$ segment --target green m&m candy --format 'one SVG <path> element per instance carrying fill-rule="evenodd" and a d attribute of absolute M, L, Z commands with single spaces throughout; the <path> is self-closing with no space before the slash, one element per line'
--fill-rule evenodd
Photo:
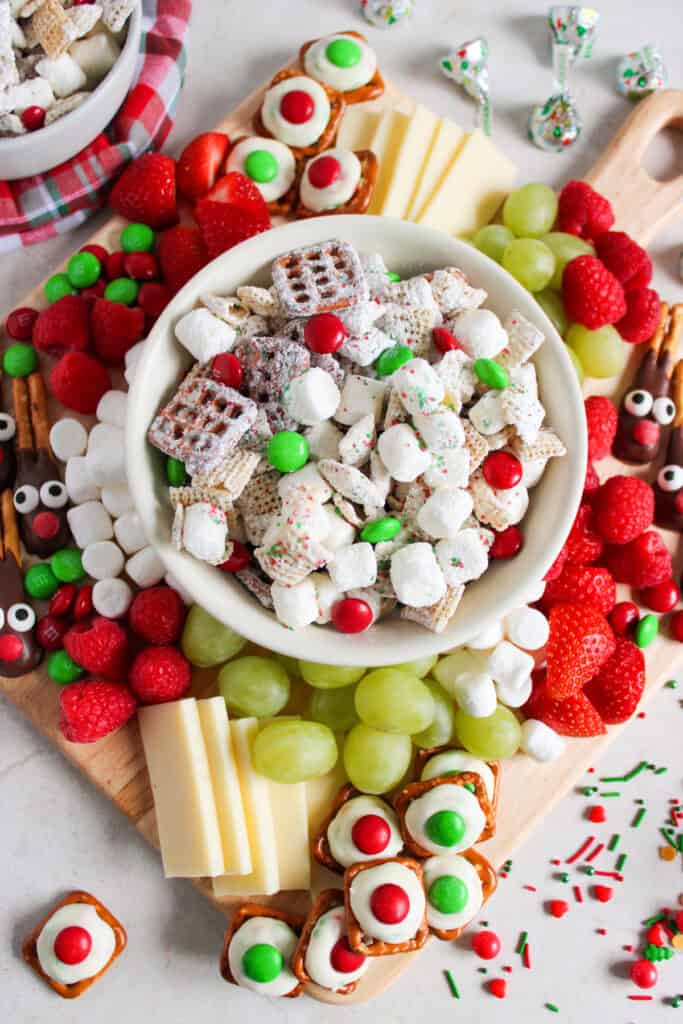
<path fill-rule="evenodd" d="M 67 266 L 67 275 L 70 283 L 75 287 L 80 289 L 88 287 L 94 284 L 100 276 L 101 272 L 101 264 L 98 258 L 92 253 L 87 251 L 74 254 L 69 260 Z"/>
<path fill-rule="evenodd" d="M 34 372 L 38 364 L 38 357 L 36 351 L 32 345 L 22 342 L 16 342 L 5 349 L 2 363 L 4 372 L 10 377 L 25 377 Z"/>
<path fill-rule="evenodd" d="M 24 575 L 24 587 L 28 595 L 37 599 L 48 599 L 52 597 L 58 588 L 59 582 L 52 569 L 48 563 L 39 563 L 30 567 Z"/>
<path fill-rule="evenodd" d="M 130 278 L 117 278 L 109 283 L 105 290 L 104 296 L 107 300 L 127 305 L 133 304 L 137 298 L 139 287 L 136 281 Z"/>
<path fill-rule="evenodd" d="M 392 516 L 385 516 L 366 525 L 361 532 L 361 540 L 373 544 L 375 544 L 391 540 L 400 532 L 402 525 L 401 520 Z"/>
<path fill-rule="evenodd" d="M 444 875 L 435 879 L 429 887 L 427 895 L 430 904 L 438 911 L 444 914 L 453 914 L 461 912 L 467 904 L 468 898 L 468 889 L 466 883 L 459 877 L 452 875 Z"/>
<path fill-rule="evenodd" d="M 360 46 L 355 40 L 345 37 L 335 39 L 328 44 L 325 51 L 326 56 L 330 63 L 340 68 L 351 68 L 356 66 L 360 62 L 362 55 L 362 51 Z"/>
<path fill-rule="evenodd" d="M 486 358 L 479 358 L 474 361 L 473 368 L 478 379 L 487 386 L 497 390 L 503 390 L 509 386 L 510 380 L 507 371 L 494 360 Z"/>
<path fill-rule="evenodd" d="M 44 288 L 44 293 L 48 303 L 52 304 L 64 296 L 76 293 L 76 289 L 71 282 L 67 273 L 60 273 L 50 277 L 46 282 Z"/>
<path fill-rule="evenodd" d="M 268 460 L 273 467 L 283 473 L 293 472 L 301 468 L 307 463 L 309 454 L 309 447 L 307 439 L 301 434 L 291 431 L 279 431 L 269 441 L 266 453 Z"/>
<path fill-rule="evenodd" d="M 634 636 L 635 643 L 640 648 L 644 648 L 650 645 L 654 641 L 658 634 L 659 628 L 659 622 L 657 617 L 653 614 L 646 614 L 637 624 Z"/>
<path fill-rule="evenodd" d="M 461 814 L 452 810 L 445 809 L 434 813 L 425 822 L 425 831 L 428 838 L 434 843 L 440 846 L 451 847 L 461 842 L 466 830 L 465 822 Z"/>
<path fill-rule="evenodd" d="M 182 486 L 187 482 L 188 476 L 184 463 L 180 460 L 169 456 L 166 460 L 166 475 L 169 486 L 176 487 Z"/>
<path fill-rule="evenodd" d="M 283 969 L 283 959 L 281 951 L 275 946 L 267 943 L 258 943 L 248 948 L 242 958 L 242 967 L 246 976 L 251 980 L 260 983 L 268 983 L 277 978 Z"/>
<path fill-rule="evenodd" d="M 56 578 L 61 582 L 68 583 L 77 581 L 83 578 L 85 574 L 82 563 L 81 553 L 79 549 L 75 548 L 64 548 L 54 554 L 50 561 L 50 566 Z"/>
<path fill-rule="evenodd" d="M 278 161 L 274 154 L 267 150 L 262 150 L 256 149 L 249 153 L 245 160 L 244 167 L 246 175 L 255 182 L 263 184 L 270 182 L 277 176 L 278 170 Z"/>
<path fill-rule="evenodd" d="M 386 271 L 386 275 L 389 281 L 395 283 L 402 281 L 400 275 L 396 273 L 391 271 Z"/>
<path fill-rule="evenodd" d="M 126 252 L 145 251 L 149 251 L 154 247 L 155 241 L 155 233 L 149 226 L 141 223 L 131 223 L 124 228 L 120 235 L 120 243 L 122 250 Z"/>
<path fill-rule="evenodd" d="M 62 685 L 65 685 L 76 681 L 83 675 L 84 671 L 64 650 L 58 650 L 49 655 L 47 662 L 47 668 L 48 676 L 54 681 Z"/>
<path fill-rule="evenodd" d="M 375 365 L 375 369 L 379 377 L 383 377 L 391 375 L 402 366 L 414 358 L 414 352 L 409 346 L 398 344 L 381 353 L 377 359 Z"/>

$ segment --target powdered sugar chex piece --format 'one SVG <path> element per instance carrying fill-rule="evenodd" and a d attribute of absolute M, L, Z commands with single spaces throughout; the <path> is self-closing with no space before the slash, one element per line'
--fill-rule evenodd
<path fill-rule="evenodd" d="M 409 413 L 413 414 L 433 411 L 440 405 L 444 398 L 445 390 L 443 382 L 430 364 L 425 359 L 415 358 L 396 370 L 391 379 L 392 386 L 396 389 L 403 404 Z"/>
<path fill-rule="evenodd" d="M 343 463 L 356 467 L 360 467 L 369 459 L 376 442 L 375 421 L 373 416 L 369 414 L 353 424 L 339 442 L 338 450 L 340 459 Z"/>
<path fill-rule="evenodd" d="M 339 350 L 340 355 L 363 368 L 371 365 L 386 350 L 395 346 L 395 341 L 382 330 L 375 327 L 371 327 L 362 334 L 349 336 Z"/>
<path fill-rule="evenodd" d="M 471 478 L 470 485 L 474 508 L 474 514 L 480 522 L 490 526 L 496 531 L 501 531 L 520 522 L 526 513 L 528 506 L 528 491 L 521 483 L 506 490 L 498 490 L 491 488 L 481 472 L 477 471 Z"/>
<path fill-rule="evenodd" d="M 504 326 L 508 334 L 508 343 L 505 349 L 499 355 L 498 360 L 501 365 L 508 369 L 522 365 L 539 349 L 545 340 L 543 332 L 516 310 L 511 312 L 505 321 Z"/>
<path fill-rule="evenodd" d="M 443 632 L 455 613 L 465 590 L 465 586 L 448 587 L 443 597 L 430 607 L 424 608 L 403 607 L 399 615 L 402 619 L 418 623 L 438 635 Z"/>
<path fill-rule="evenodd" d="M 487 294 L 484 290 L 473 288 L 462 271 L 457 268 L 450 267 L 434 271 L 428 278 L 437 306 L 445 318 L 461 311 L 477 308 L 485 301 Z"/>
<path fill-rule="evenodd" d="M 382 415 L 384 400 L 389 387 L 388 383 L 353 374 L 348 374 L 345 380 L 335 418 L 341 424 L 350 426 L 368 414 L 372 414 L 375 420 L 379 421 Z"/>
<path fill-rule="evenodd" d="M 354 503 L 376 507 L 380 504 L 377 491 L 372 481 L 359 470 L 354 467 L 334 460 L 324 459 L 317 464 L 320 472 L 334 490 Z"/>

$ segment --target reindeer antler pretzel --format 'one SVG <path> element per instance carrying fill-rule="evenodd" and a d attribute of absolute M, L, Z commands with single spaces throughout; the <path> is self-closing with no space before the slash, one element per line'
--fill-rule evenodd
<path fill-rule="evenodd" d="M 676 363 L 672 376 L 672 389 L 671 396 L 676 408 L 676 414 L 672 424 L 672 430 L 683 426 L 683 358 Z"/>
<path fill-rule="evenodd" d="M 49 425 L 45 385 L 41 374 L 36 372 L 25 378 L 13 378 L 12 390 L 17 432 L 17 445 L 20 450 L 50 451 L 49 438 Z"/>
<path fill-rule="evenodd" d="M 646 347 L 646 351 L 650 350 L 658 355 L 662 345 L 668 321 L 669 313 L 669 305 L 665 302 L 660 302 L 660 317 L 657 328 L 655 332 Z"/>
<path fill-rule="evenodd" d="M 6 489 L 0 497 L 0 558 L 4 559 L 8 554 L 12 554 L 18 566 L 21 566 L 21 549 L 18 529 L 11 489 Z"/>

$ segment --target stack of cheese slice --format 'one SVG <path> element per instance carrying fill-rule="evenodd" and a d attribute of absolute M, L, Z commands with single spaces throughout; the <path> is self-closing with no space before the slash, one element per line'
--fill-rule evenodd
<path fill-rule="evenodd" d="M 482 132 L 466 133 L 450 120 L 438 116 L 419 103 L 411 115 L 398 110 L 368 111 L 353 106 L 345 113 L 336 145 L 350 149 L 372 149 L 377 156 L 379 167 L 376 187 L 368 213 L 405 219 L 439 228 L 453 235 L 471 235 L 490 221 L 514 184 L 517 169 Z"/>

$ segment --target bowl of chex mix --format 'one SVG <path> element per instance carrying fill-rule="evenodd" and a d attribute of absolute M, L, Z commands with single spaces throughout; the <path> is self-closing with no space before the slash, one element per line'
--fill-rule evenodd
<path fill-rule="evenodd" d="M 0 5 L 0 178 L 11 180 L 45 172 L 69 159 L 85 147 L 107 126 L 121 106 L 132 84 L 139 50 L 142 18 L 140 0 L 100 0 L 94 3 L 73 3 L 68 0 L 1 0 Z"/>
<path fill-rule="evenodd" d="M 127 440 L 128 480 L 146 534 L 174 579 L 211 614 L 253 641 L 286 655 L 330 664 L 376 666 L 415 660 L 463 644 L 531 596 L 563 545 L 581 497 L 588 451 L 581 391 L 564 344 L 534 299 L 505 270 L 468 244 L 429 228 L 389 218 L 342 216 L 292 223 L 259 235 L 219 256 L 186 284 L 156 321 L 135 371 L 128 405 Z"/>

